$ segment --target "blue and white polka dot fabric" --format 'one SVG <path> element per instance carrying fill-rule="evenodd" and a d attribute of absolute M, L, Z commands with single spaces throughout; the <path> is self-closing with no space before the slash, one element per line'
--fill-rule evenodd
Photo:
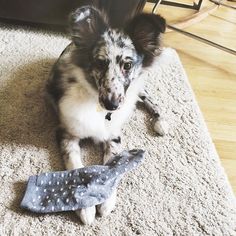
<path fill-rule="evenodd" d="M 144 158 L 144 150 L 133 150 L 129 151 L 124 151 L 110 160 L 106 165 L 96 165 L 69 171 L 51 172 L 29 177 L 26 192 L 20 206 L 31 211 L 41 213 L 59 212 L 66 211 L 73 211 L 78 209 L 90 207 L 104 202 L 112 193 L 117 186 L 124 173 L 137 167 L 141 163 Z"/>

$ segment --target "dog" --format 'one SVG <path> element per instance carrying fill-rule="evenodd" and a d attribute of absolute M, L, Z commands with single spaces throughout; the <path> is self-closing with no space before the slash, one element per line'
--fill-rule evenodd
<path fill-rule="evenodd" d="M 114 29 L 110 27 L 107 17 L 97 9 L 91 6 L 85 6 L 78 9 L 71 14 L 69 18 L 69 26 L 72 42 L 68 45 L 54 65 L 53 67 L 46 87 L 49 99 L 59 119 L 59 125 L 57 133 L 57 138 L 66 168 L 69 170 L 83 167 L 81 160 L 79 141 L 86 138 L 90 138 L 99 143 L 103 143 L 104 149 L 104 164 L 113 156 L 120 152 L 121 148 L 121 141 L 120 137 L 121 129 L 124 124 L 128 120 L 134 109 L 137 101 L 141 100 L 145 105 L 154 118 L 154 128 L 160 135 L 164 135 L 167 131 L 168 125 L 159 114 L 155 105 L 144 89 L 144 82 L 140 75 L 144 69 L 151 65 L 155 57 L 159 55 L 161 50 L 161 36 L 164 32 L 166 27 L 165 19 L 158 15 L 148 14 L 142 13 L 133 17 L 123 29 Z M 81 220 L 84 224 L 90 224 L 95 220 L 96 209 L 102 217 L 107 215 L 114 209 L 116 200 L 116 190 L 109 199 L 99 206 L 82 209 L 76 211 Z"/>

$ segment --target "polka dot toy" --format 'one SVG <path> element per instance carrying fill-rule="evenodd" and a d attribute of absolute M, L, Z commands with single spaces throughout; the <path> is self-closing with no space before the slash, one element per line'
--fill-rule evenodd
<path fill-rule="evenodd" d="M 26 191 L 21 203 L 21 207 L 37 213 L 44 213 L 68 211 L 72 211 L 83 208 L 89 207 L 103 203 L 112 193 L 125 173 L 137 167 L 141 163 L 144 158 L 144 150 L 132 150 L 130 151 L 124 151 L 107 162 L 106 165 L 96 165 L 68 171 L 51 172 L 29 177 Z"/>

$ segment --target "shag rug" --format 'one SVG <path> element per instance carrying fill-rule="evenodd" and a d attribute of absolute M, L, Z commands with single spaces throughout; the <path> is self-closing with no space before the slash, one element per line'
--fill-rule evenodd
<path fill-rule="evenodd" d="M 159 105 L 161 114 L 165 117 L 171 127 L 168 135 L 164 137 L 157 137 L 153 131 L 151 123 L 151 118 L 142 107 L 138 107 L 129 121 L 123 129 L 123 145 L 125 149 L 143 148 L 147 151 L 144 163 L 137 169 L 126 175 L 118 189 L 118 200 L 116 209 L 112 214 L 105 218 L 98 217 L 92 226 L 83 226 L 73 212 L 53 214 L 34 214 L 21 209 L 19 205 L 22 199 L 28 177 L 43 172 L 65 170 L 55 140 L 56 119 L 44 103 L 44 88 L 51 66 L 68 43 L 69 39 L 58 33 L 34 29 L 26 27 L 17 27 L 1 24 L 0 29 L 0 174 L 0 235 L 73 235 L 122 236 L 141 235 L 145 236 L 164 235 L 236 235 L 236 204 L 235 199 L 199 109 L 178 56 L 174 49 L 165 49 L 160 57 L 146 73 L 143 78 L 147 80 L 147 86 L 154 99 Z M 84 162 L 88 165 L 101 163 L 102 159 L 100 149 L 95 147 L 90 141 L 82 142 Z"/>

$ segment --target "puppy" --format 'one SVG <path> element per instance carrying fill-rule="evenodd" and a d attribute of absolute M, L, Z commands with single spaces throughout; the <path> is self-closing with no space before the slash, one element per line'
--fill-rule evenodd
<path fill-rule="evenodd" d="M 76 10 L 70 17 L 69 23 L 72 42 L 63 52 L 53 67 L 47 86 L 48 96 L 58 116 L 60 123 L 57 134 L 57 136 L 61 151 L 67 169 L 69 170 L 83 167 L 81 160 L 79 141 L 85 138 L 91 138 L 96 142 L 102 142 L 104 145 L 104 163 L 114 155 L 120 152 L 120 134 L 122 126 L 127 121 L 134 109 L 137 102 L 140 98 L 155 118 L 154 128 L 160 135 L 164 135 L 167 129 L 167 125 L 160 117 L 155 105 L 144 90 L 144 86 L 143 81 L 140 76 L 144 68 L 150 66 L 155 56 L 159 54 L 161 33 L 165 32 L 165 20 L 158 15 L 142 14 L 136 16 L 128 22 L 126 27 L 121 30 L 111 28 L 107 19 L 100 11 L 93 7 L 89 6 L 85 6 Z M 81 220 L 84 224 L 90 224 L 95 220 L 96 207 L 90 207 L 76 211 Z M 115 208 L 116 192 L 114 192 L 110 198 L 102 204 L 97 207 L 97 209 L 101 216 L 106 216 Z"/>

